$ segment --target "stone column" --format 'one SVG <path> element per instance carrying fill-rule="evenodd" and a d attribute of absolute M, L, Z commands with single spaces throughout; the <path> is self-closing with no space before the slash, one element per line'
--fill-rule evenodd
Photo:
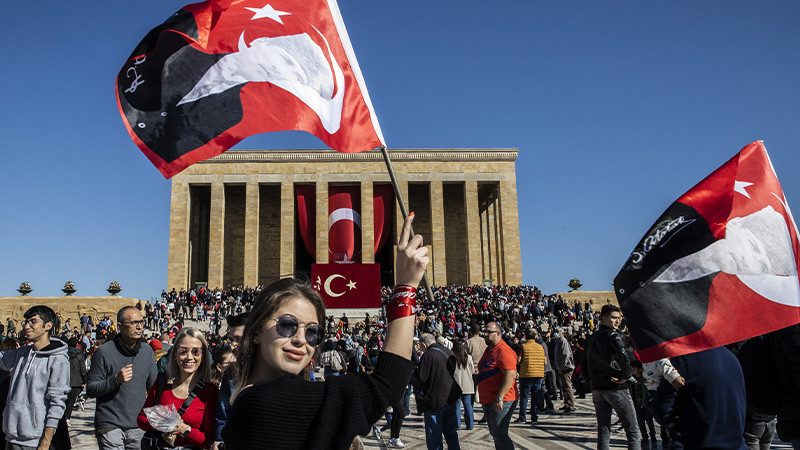
<path fill-rule="evenodd" d="M 209 254 L 208 285 L 211 289 L 218 287 L 223 289 L 224 257 L 224 234 L 225 212 L 225 200 L 224 183 L 220 182 L 215 182 L 211 184 L 210 218 L 209 235 Z"/>
<path fill-rule="evenodd" d="M 374 224 L 373 185 L 373 181 L 361 181 L 361 232 L 362 246 L 361 250 L 362 256 L 362 263 L 375 263 L 374 252 Z"/>
<path fill-rule="evenodd" d="M 482 267 L 480 229 L 480 216 L 478 200 L 478 185 L 476 180 L 467 180 L 465 183 L 465 204 L 468 246 L 467 252 L 468 264 L 468 276 L 469 284 L 483 284 Z"/>
<path fill-rule="evenodd" d="M 258 182 L 250 182 L 246 183 L 245 218 L 244 257 L 244 286 L 254 286 L 258 285 L 259 235 L 259 186 Z"/>
<path fill-rule="evenodd" d="M 329 251 L 329 245 L 328 222 L 329 215 L 328 208 L 329 198 L 328 181 L 317 181 L 316 186 L 316 264 L 326 264 L 330 262 Z"/>
<path fill-rule="evenodd" d="M 294 243 L 295 231 L 294 224 L 295 210 L 294 185 L 291 180 L 285 180 L 281 182 L 280 219 L 280 259 L 279 274 L 281 278 L 294 276 L 294 264 L 295 250 Z"/>
<path fill-rule="evenodd" d="M 177 183 L 173 181 L 171 188 L 170 223 L 168 269 L 167 290 L 174 288 L 179 289 L 188 287 L 189 279 L 189 224 L 190 206 L 189 185 L 185 183 Z"/>
<path fill-rule="evenodd" d="M 444 217 L 443 184 L 441 180 L 435 181 L 430 181 L 430 201 L 432 230 L 432 242 L 427 244 L 432 245 L 431 264 L 433 271 L 432 284 L 441 286 L 447 284 L 446 257 L 445 237 L 446 229 Z"/>
<path fill-rule="evenodd" d="M 500 210 L 499 215 L 501 218 L 500 229 L 501 239 L 503 250 L 503 259 L 505 263 L 504 270 L 504 282 L 508 284 L 522 284 L 521 251 L 519 228 L 518 205 L 516 182 L 516 178 L 512 179 L 500 182 L 499 191 L 499 198 Z"/>

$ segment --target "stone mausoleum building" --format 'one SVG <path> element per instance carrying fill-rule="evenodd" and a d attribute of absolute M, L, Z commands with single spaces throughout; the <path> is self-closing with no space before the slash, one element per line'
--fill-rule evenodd
<path fill-rule="evenodd" d="M 328 150 L 233 150 L 194 165 L 172 178 L 168 274 L 168 288 L 189 288 L 201 283 L 213 287 L 266 285 L 279 278 L 310 272 L 312 263 L 336 262 L 345 257 L 329 248 L 329 226 L 349 225 L 355 234 L 354 250 L 348 259 L 358 262 L 380 264 L 383 285 L 393 285 L 394 246 L 403 220 L 391 188 L 390 179 L 380 151 L 346 154 Z M 429 280 L 434 285 L 461 284 L 522 284 L 515 163 L 518 149 L 398 149 L 389 151 L 398 181 L 410 211 L 415 211 L 414 232 L 421 234 L 430 251 Z M 328 210 L 335 196 L 347 195 L 346 215 Z"/>

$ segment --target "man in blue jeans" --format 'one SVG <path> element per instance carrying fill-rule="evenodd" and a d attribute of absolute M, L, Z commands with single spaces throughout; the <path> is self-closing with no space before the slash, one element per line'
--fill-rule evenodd
<path fill-rule="evenodd" d="M 420 385 L 420 394 L 417 398 L 417 407 L 424 415 L 426 442 L 428 449 L 443 449 L 443 435 L 450 450 L 460 450 L 457 431 L 458 427 L 457 403 L 462 391 L 454 379 L 456 360 L 454 353 L 442 345 L 437 343 L 433 335 L 426 333 L 420 337 L 420 346 L 424 353 L 420 360 L 417 375 Z"/>
<path fill-rule="evenodd" d="M 514 445 L 508 433 L 510 422 L 518 402 L 518 392 L 516 386 L 516 373 L 517 355 L 502 339 L 502 330 L 497 322 L 489 322 L 483 330 L 484 337 L 487 347 L 478 365 L 479 372 L 478 379 L 478 385 L 479 399 L 482 405 L 496 449 L 513 449 Z"/>
<path fill-rule="evenodd" d="M 531 416 L 531 423 L 535 425 L 538 421 L 538 406 L 541 400 L 542 394 L 542 383 L 544 376 L 544 371 L 546 355 L 544 346 L 537 342 L 538 332 L 534 329 L 530 329 L 526 331 L 526 340 L 520 347 L 518 360 L 519 370 L 520 408 L 517 423 L 526 423 L 526 412 L 530 395 L 533 392 L 533 399 L 530 410 Z"/>

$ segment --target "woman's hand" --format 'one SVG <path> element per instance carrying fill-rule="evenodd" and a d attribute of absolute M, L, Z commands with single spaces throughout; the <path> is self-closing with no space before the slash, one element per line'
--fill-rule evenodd
<path fill-rule="evenodd" d="M 178 434 L 185 432 L 188 428 L 189 430 L 189 426 L 184 423 L 186 422 L 180 421 L 176 426 L 171 433 Z"/>
<path fill-rule="evenodd" d="M 405 219 L 397 246 L 396 269 L 396 284 L 417 287 L 422 279 L 430 259 L 427 255 L 429 250 L 423 246 L 423 240 L 422 236 L 418 234 L 411 238 L 411 225 L 415 215 L 412 211 Z"/>

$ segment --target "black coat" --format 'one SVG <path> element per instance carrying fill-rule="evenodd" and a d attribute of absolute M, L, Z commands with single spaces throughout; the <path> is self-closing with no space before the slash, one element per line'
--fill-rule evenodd
<path fill-rule="evenodd" d="M 591 388 L 605 390 L 617 390 L 628 389 L 627 383 L 616 383 L 611 381 L 611 377 L 623 380 L 629 379 L 632 374 L 630 366 L 630 360 L 619 332 L 601 324 L 596 332 L 587 338 L 581 363 L 581 371 L 584 375 L 588 372 Z"/>
<path fill-rule="evenodd" d="M 417 405 L 420 412 L 430 411 L 456 402 L 461 394 L 460 388 L 454 379 L 454 374 L 456 363 L 454 352 L 435 342 L 425 352 L 421 358 L 416 374 L 420 383 L 420 392 L 417 398 Z"/>

